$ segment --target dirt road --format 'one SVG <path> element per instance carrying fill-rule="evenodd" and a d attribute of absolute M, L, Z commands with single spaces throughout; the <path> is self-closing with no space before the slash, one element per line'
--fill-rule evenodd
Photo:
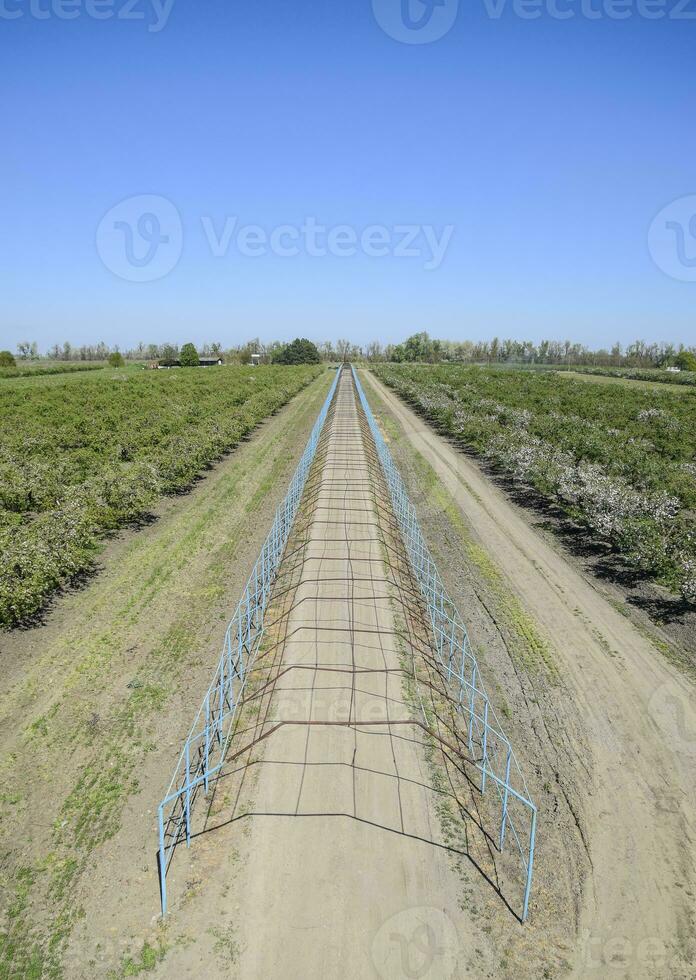
<path fill-rule="evenodd" d="M 179 848 L 170 868 L 170 931 L 195 933 L 195 941 L 170 942 L 164 965 L 172 976 L 199 977 L 202 959 L 210 977 L 333 978 L 442 980 L 466 976 L 513 977 L 519 960 L 491 934 L 491 914 L 526 946 L 533 934 L 520 921 L 525 879 L 519 852 L 513 845 L 500 855 L 496 845 L 500 814 L 497 794 L 481 795 L 478 774 L 452 746 L 459 720 L 433 651 L 418 588 L 412 577 L 366 419 L 359 408 L 350 372 L 343 372 L 268 608 L 265 634 L 224 771 L 214 788 L 204 830 L 189 849 Z"/>
<path fill-rule="evenodd" d="M 591 785 L 585 796 L 580 830 L 588 846 L 590 868 L 579 911 L 574 949 L 567 951 L 571 974 L 581 977 L 693 977 L 696 885 L 694 838 L 696 830 L 696 704 L 693 686 L 630 621 L 612 606 L 593 585 L 531 527 L 526 519 L 483 474 L 477 465 L 442 439 L 372 376 L 367 377 L 367 393 L 377 391 L 407 441 L 427 461 L 453 499 L 482 548 L 501 569 L 525 609 L 550 639 L 552 652 L 565 692 L 572 698 L 585 729 Z"/>
<path fill-rule="evenodd" d="M 327 426 L 321 470 L 311 504 L 313 510 L 297 571 L 279 657 L 271 673 L 273 693 L 261 733 L 283 724 L 267 741 L 252 802 L 245 874 L 235 890 L 235 900 L 243 911 L 239 921 L 239 976 L 302 979 L 313 977 L 363 978 L 406 976 L 410 962 L 416 976 L 449 977 L 472 940 L 465 919 L 456 914 L 458 883 L 442 840 L 423 751 L 403 698 L 400 655 L 374 493 L 374 473 L 361 429 L 350 372 L 344 372 Z M 424 931 L 423 948 L 410 948 L 411 933 L 421 925 Z"/>

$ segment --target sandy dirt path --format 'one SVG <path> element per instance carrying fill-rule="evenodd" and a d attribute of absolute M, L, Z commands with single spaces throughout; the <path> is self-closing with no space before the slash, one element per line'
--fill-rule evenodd
<path fill-rule="evenodd" d="M 288 978 L 448 977 L 454 974 L 460 951 L 471 947 L 465 919 L 457 913 L 457 882 L 446 849 L 437 845 L 441 835 L 432 803 L 427 768 L 416 729 L 407 723 L 411 716 L 402 694 L 402 672 L 370 469 L 349 372 L 344 372 L 327 428 L 323 467 L 291 608 L 264 731 L 285 722 L 267 741 L 251 811 L 247 869 L 234 894 L 240 910 L 238 976 Z"/>
<path fill-rule="evenodd" d="M 585 724 L 592 760 L 593 783 L 584 818 L 583 833 L 589 845 L 591 868 L 582 902 L 576 947 L 572 956 L 572 974 L 582 977 L 694 977 L 693 949 L 696 878 L 694 866 L 696 739 L 696 712 L 693 683 L 671 665 L 648 639 L 622 615 L 567 560 L 538 533 L 471 460 L 443 440 L 389 390 L 369 374 L 366 394 L 376 390 L 416 451 L 431 465 L 486 551 L 503 570 L 522 603 L 551 639 L 558 668 Z"/>

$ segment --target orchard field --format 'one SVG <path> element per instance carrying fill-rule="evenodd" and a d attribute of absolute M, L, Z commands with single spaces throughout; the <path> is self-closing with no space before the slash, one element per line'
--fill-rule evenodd
<path fill-rule="evenodd" d="M 102 370 L 107 366 L 106 362 L 67 362 L 53 361 L 21 362 L 13 366 L 0 366 L 0 379 L 17 378 L 35 378 L 50 375 L 61 375 L 71 373 L 77 373 Z"/>
<path fill-rule="evenodd" d="M 143 516 L 161 495 L 181 491 L 208 465 L 240 442 L 258 423 L 275 412 L 320 372 L 318 367 L 267 366 L 255 368 L 233 367 L 155 371 L 104 370 L 34 379 L 0 379 L 0 625 L 12 625 L 36 614 L 54 590 L 90 567 L 104 534 Z"/>
<path fill-rule="evenodd" d="M 671 392 L 658 385 L 652 390 L 620 384 L 591 385 L 557 374 L 443 365 L 384 365 L 373 368 L 375 374 L 429 421 L 470 450 L 486 458 L 560 507 L 593 535 L 612 545 L 629 564 L 659 581 L 690 603 L 696 603 L 696 394 L 685 387 L 683 391 Z"/>
<path fill-rule="evenodd" d="M 554 370 L 567 370 L 577 374 L 586 374 L 592 376 L 622 380 L 629 380 L 663 384 L 696 387 L 696 371 L 681 371 L 677 373 L 671 373 L 663 369 L 649 368 L 627 368 L 577 365 L 566 367 L 555 366 Z"/>

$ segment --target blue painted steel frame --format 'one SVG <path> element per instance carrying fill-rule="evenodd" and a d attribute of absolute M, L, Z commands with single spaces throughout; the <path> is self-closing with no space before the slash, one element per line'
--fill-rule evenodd
<path fill-rule="evenodd" d="M 306 481 L 341 372 L 339 368 L 313 429 L 284 501 L 277 509 L 274 521 L 241 599 L 226 631 L 223 647 L 216 671 L 187 737 L 168 788 L 158 808 L 159 848 L 159 867 L 162 914 L 167 912 L 166 874 L 176 846 L 185 839 L 188 847 L 191 840 L 191 814 L 200 790 L 207 792 L 212 778 L 221 771 L 234 728 L 238 706 L 242 700 L 249 672 L 253 666 L 264 634 L 264 616 L 272 588 L 294 520 L 297 514 Z"/>
<path fill-rule="evenodd" d="M 463 718 L 471 762 L 479 772 L 481 793 L 485 793 L 488 780 L 492 781 L 498 795 L 501 808 L 498 848 L 502 852 L 509 829 L 519 851 L 525 879 L 522 921 L 527 919 L 532 882 L 537 818 L 537 808 L 531 799 L 523 774 L 486 693 L 478 664 L 471 648 L 466 629 L 454 604 L 448 596 L 420 530 L 415 510 L 408 497 L 403 482 L 374 418 L 356 371 L 352 368 L 356 389 L 373 437 L 390 495 L 393 508 L 415 577 L 428 610 L 434 647 L 443 672 L 455 694 L 457 709 Z"/>

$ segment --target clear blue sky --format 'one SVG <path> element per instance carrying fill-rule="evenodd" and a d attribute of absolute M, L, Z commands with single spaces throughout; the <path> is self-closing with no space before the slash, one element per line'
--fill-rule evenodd
<path fill-rule="evenodd" d="M 627 20 L 580 17 L 560 21 L 549 15 L 545 0 L 538 20 L 520 19 L 509 1 L 500 18 L 489 17 L 483 0 L 463 1 L 451 30 L 433 43 L 402 44 L 379 27 L 370 0 L 176 0 L 161 31 L 150 0 L 137 0 L 144 19 L 96 19 L 76 0 L 77 18 L 61 19 L 47 0 L 32 1 L 51 16 L 33 17 L 28 0 L 0 0 L 0 60 L 3 89 L 0 198 L 2 206 L 0 348 L 21 340 L 119 343 L 219 340 L 226 345 L 257 335 L 267 340 L 295 336 L 397 341 L 420 328 L 447 339 L 550 336 L 598 345 L 637 338 L 696 342 L 696 283 L 672 278 L 657 267 L 648 249 L 648 227 L 665 204 L 696 192 L 696 19 L 645 20 L 634 0 Z M 299 227 L 307 216 L 328 227 L 348 224 L 359 236 L 366 225 L 454 227 L 442 264 L 426 270 L 424 257 L 321 256 L 241 255 L 234 242 L 224 256 L 213 255 L 201 218 L 209 218 L 218 233 L 233 215 L 240 225 Z M 120 200 L 150 194 L 171 202 L 182 221 L 180 258 L 168 275 L 138 283 L 113 273 L 100 253 L 99 222 Z M 126 238 L 117 213 L 106 221 L 113 249 Z M 389 15 L 398 16 L 400 0 L 375 0 Z M 133 247 L 141 259 L 149 244 L 145 237 Z M 411 0 L 414 17 L 425 9 L 421 0 Z M 687 225 L 688 256 L 696 253 Z M 112 0 L 123 18 L 125 0 Z"/>

